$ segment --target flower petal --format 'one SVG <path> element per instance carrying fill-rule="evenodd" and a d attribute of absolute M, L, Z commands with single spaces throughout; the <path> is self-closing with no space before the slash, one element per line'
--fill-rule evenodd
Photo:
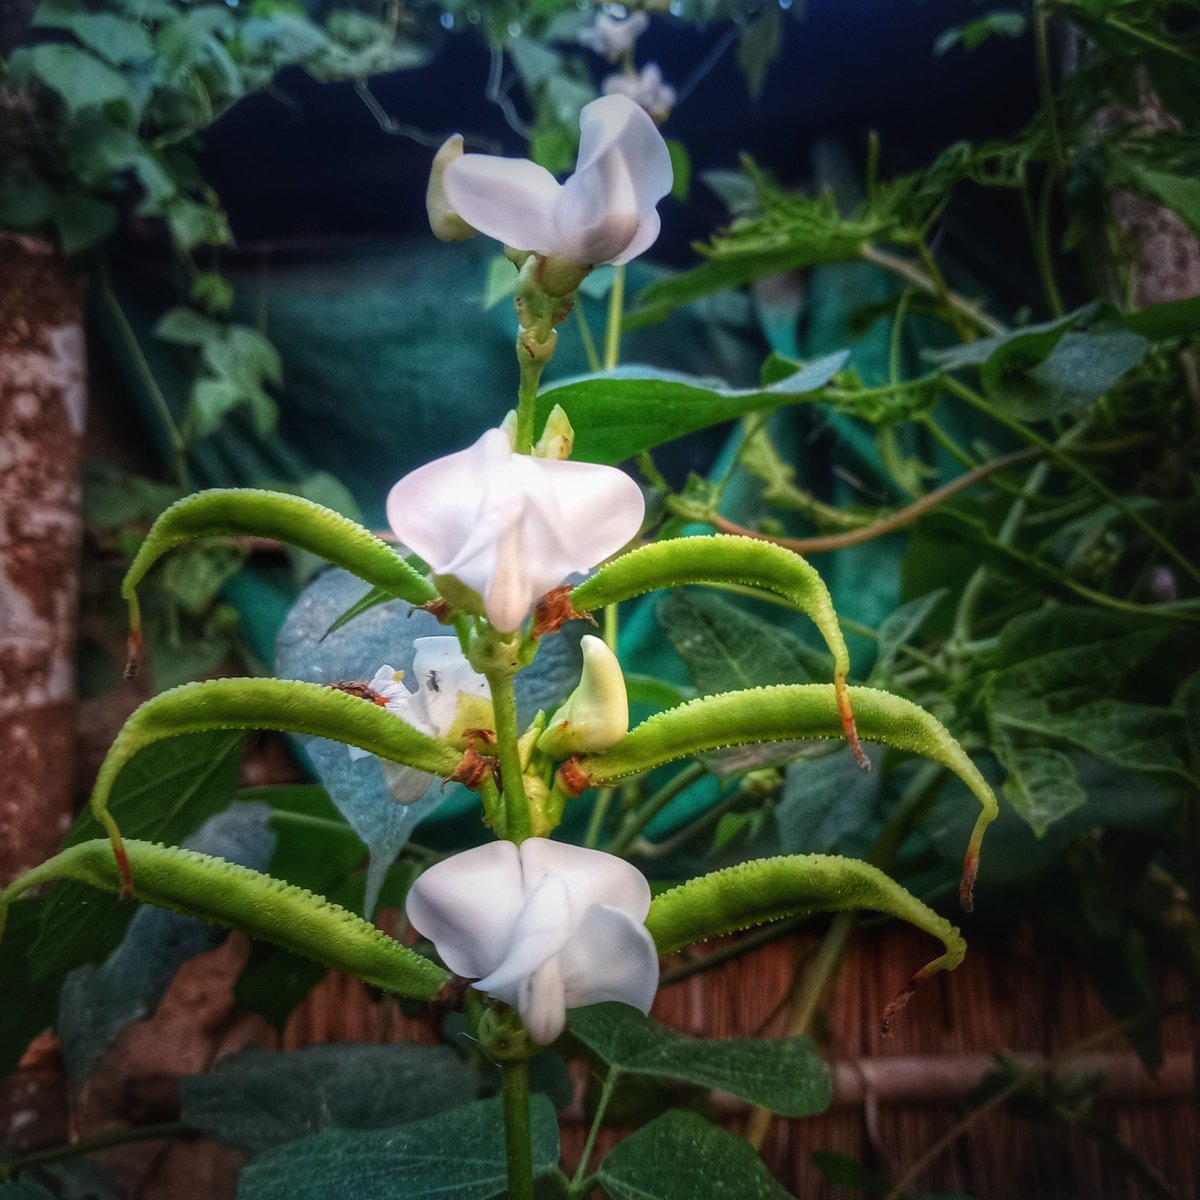
<path fill-rule="evenodd" d="M 553 208 L 561 190 L 559 184 L 548 171 L 528 160 L 503 158 L 497 156 L 468 154 L 448 164 L 442 178 L 443 190 L 456 214 L 475 229 L 516 249 L 554 252 Z"/>
<path fill-rule="evenodd" d="M 501 965 L 524 906 L 524 893 L 519 853 L 513 842 L 497 841 L 457 854 L 427 869 L 412 886 L 406 901 L 406 913 L 415 930 L 432 941 L 450 970 L 467 979 L 488 976 Z"/>
<path fill-rule="evenodd" d="M 565 1003 L 568 1008 L 614 1000 L 629 1004 L 646 1014 L 651 1007 L 659 981 L 659 962 L 656 948 L 646 926 L 611 905 L 597 904 L 587 909 L 566 946 L 557 958 L 561 972 Z"/>
<path fill-rule="evenodd" d="M 613 265 L 622 265 L 631 261 L 646 251 L 657 239 L 661 230 L 661 221 L 657 211 L 651 213 L 640 223 L 637 233 L 623 251 L 612 259 Z"/>
<path fill-rule="evenodd" d="M 426 793 L 435 776 L 417 768 L 381 759 L 385 785 L 393 801 L 402 805 L 412 804 L 421 799 Z"/>
<path fill-rule="evenodd" d="M 566 881 L 554 875 L 544 877 L 532 890 L 527 879 L 524 885 L 528 897 L 512 930 L 511 936 L 503 950 L 503 960 L 489 975 L 478 980 L 474 986 L 510 1004 L 518 1005 L 523 982 L 563 948 L 571 934 L 572 911 Z"/>
<path fill-rule="evenodd" d="M 669 151 L 661 134 L 651 117 L 631 99 L 621 94 L 601 97 L 584 106 L 580 115 L 580 147 L 576 172 L 584 172 L 603 157 L 616 154 L 623 160 L 634 194 L 634 206 L 640 222 L 645 221 L 654 210 L 657 203 L 671 191 L 673 175 Z"/>
<path fill-rule="evenodd" d="M 649 885 L 640 871 L 619 857 L 599 851 L 542 838 L 529 838 L 521 844 L 519 851 L 524 884 L 527 890 L 539 885 L 546 878 L 556 876 L 563 880 L 576 920 L 593 905 L 602 904 L 615 907 L 640 924 L 648 914 L 651 896 Z"/>
<path fill-rule="evenodd" d="M 566 1007 L 565 990 L 559 957 L 555 954 L 522 982 L 519 988 L 516 1005 L 531 1040 L 538 1045 L 549 1045 L 561 1034 L 566 1022 Z"/>
<path fill-rule="evenodd" d="M 449 636 L 419 638 L 414 641 L 413 672 L 418 688 L 414 706 L 418 708 L 436 737 L 444 737 L 454 724 L 458 713 L 460 693 L 490 699 L 490 691 L 485 677 L 475 672 L 463 655 L 458 638 Z"/>

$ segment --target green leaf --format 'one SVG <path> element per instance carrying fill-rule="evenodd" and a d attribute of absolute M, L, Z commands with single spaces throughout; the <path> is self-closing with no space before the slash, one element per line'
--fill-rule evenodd
<path fill-rule="evenodd" d="M 246 390 L 239 384 L 227 379 L 199 379 L 193 386 L 190 396 L 187 414 L 194 436 L 201 437 L 210 435 L 218 429 L 227 413 L 247 401 Z"/>
<path fill-rule="evenodd" d="M 746 1141 L 690 1112 L 670 1110 L 622 1141 L 600 1162 L 599 1181 L 612 1200 L 695 1200 L 699 1197 L 735 1197 L 739 1200 L 789 1200 L 789 1196 Z"/>
<path fill-rule="evenodd" d="M 855 769 L 846 750 L 838 749 L 833 752 L 791 763 L 786 771 L 782 793 L 773 813 L 779 851 L 786 853 L 829 853 L 866 858 L 881 831 L 883 802 L 880 797 L 883 780 L 877 769 L 866 772 Z M 881 756 L 875 752 L 871 755 L 874 768 Z"/>
<path fill-rule="evenodd" d="M 380 588 L 374 587 L 367 592 L 358 601 L 338 617 L 330 626 L 324 636 L 327 637 L 364 613 L 380 605 L 391 602 L 395 599 L 390 593 Z"/>
<path fill-rule="evenodd" d="M 561 382 L 540 392 L 537 403 L 537 422 L 543 424 L 553 406 L 559 403 L 568 414 L 575 432 L 575 459 L 612 464 L 689 433 L 756 411 L 767 411 L 796 402 L 821 388 L 845 365 L 850 352 L 841 351 L 815 360 L 780 382 L 762 389 L 738 390 L 708 379 L 632 366 L 613 372 Z"/>
<path fill-rule="evenodd" d="M 815 1151 L 812 1155 L 812 1162 L 826 1181 L 837 1186 L 882 1193 L 887 1191 L 891 1185 L 886 1179 L 849 1156 L 833 1152 L 823 1151 Z"/>
<path fill-rule="evenodd" d="M 366 1130 L 389 1128 L 453 1108 L 478 1089 L 478 1076 L 448 1046 L 392 1045 L 340 1043 L 278 1053 L 252 1048 L 221 1059 L 210 1073 L 185 1077 L 181 1083 L 182 1121 L 205 1135 L 254 1154 L 332 1128 Z"/>
<path fill-rule="evenodd" d="M 111 184 L 113 177 L 131 169 L 138 161 L 143 152 L 142 146 L 134 131 L 106 119 L 99 111 L 83 115 L 72 123 L 66 132 L 68 154 L 72 168 L 84 185 L 94 188 Z"/>
<path fill-rule="evenodd" d="M 64 254 L 69 256 L 87 249 L 103 239 L 115 228 L 117 219 L 116 209 L 112 205 L 81 192 L 72 191 L 56 197 L 52 202 L 51 215 Z"/>
<path fill-rule="evenodd" d="M 751 96 L 757 99 L 765 83 L 768 67 L 780 54 L 782 46 L 782 10 L 776 5 L 770 4 L 748 20 L 743 27 L 738 40 L 737 61 L 744 76 Z"/>
<path fill-rule="evenodd" d="M 14 1070 L 32 1040 L 55 1022 L 59 988 L 64 970 L 35 972 L 36 958 L 35 947 L 48 898 L 34 897 L 12 906 L 0 945 L 0 978 L 20 982 L 20 986 L 12 987 L 5 1002 L 0 1008 L 0 1075 L 7 1075 Z"/>
<path fill-rule="evenodd" d="M 1015 747 L 1009 737 L 999 736 L 994 739 L 993 749 L 1009 775 L 1003 787 L 1004 795 L 1037 836 L 1041 837 L 1052 823 L 1085 803 L 1088 797 L 1080 784 L 1070 757 L 1058 750 L 1044 746 Z"/>
<path fill-rule="evenodd" d="M 177 845 L 198 829 L 209 817 L 225 809 L 233 798 L 241 765 L 244 734 L 221 731 L 193 735 L 148 748 L 122 773 L 109 798 L 109 812 L 130 837 Z M 133 912 L 130 906 L 101 895 L 85 884 L 66 882 L 57 887 L 48 902 L 34 954 L 35 973 L 39 978 L 60 974 L 82 964 L 101 961 L 118 945 Z M 63 843 L 69 848 L 101 835 L 102 829 L 86 809 L 76 820 Z"/>
<path fill-rule="evenodd" d="M 33 23 L 36 27 L 57 28 L 70 32 L 86 47 L 114 66 L 119 67 L 153 56 L 153 47 L 149 35 L 138 20 L 109 13 L 94 13 L 74 10 L 61 3 L 43 3 L 38 10 Z"/>
<path fill-rule="evenodd" d="M 200 347 L 221 339 L 223 327 L 220 323 L 192 309 L 177 307 L 166 312 L 155 325 L 153 331 L 154 335 L 162 340 L 179 345 Z"/>
<path fill-rule="evenodd" d="M 1200 234 L 1200 181 L 1191 176 L 1155 169 L 1125 158 L 1122 163 L 1126 170 L 1121 174 L 1134 189 L 1158 201 L 1176 213 L 1195 233 Z"/>
<path fill-rule="evenodd" d="M 701 695 L 771 684 L 810 682 L 829 678 L 833 670 L 828 656 L 811 648 L 783 628 L 754 617 L 714 594 L 690 589 L 672 591 L 657 603 L 657 618 Z"/>
<path fill-rule="evenodd" d="M 946 30 L 935 40 L 933 53 L 935 57 L 941 57 L 956 45 L 960 45 L 968 51 L 973 51 L 989 39 L 996 36 L 1015 38 L 1024 36 L 1028 28 L 1028 21 L 1024 13 L 1016 10 L 1005 10 L 1001 9 L 986 14 L 961 26 Z"/>
<path fill-rule="evenodd" d="M 570 1031 L 609 1065 L 623 1073 L 669 1078 L 735 1094 L 753 1104 L 787 1116 L 804 1116 L 825 1112 L 832 1100 L 830 1075 L 812 1039 L 796 1037 L 777 1039 L 695 1039 L 672 1032 L 626 1004 L 605 1003 L 571 1011 Z"/>
<path fill-rule="evenodd" d="M 667 139 L 666 143 L 670 157 L 672 172 L 672 185 L 671 196 L 680 201 L 686 203 L 690 195 L 692 178 L 692 163 L 690 155 L 684 143 L 677 139 Z"/>
<path fill-rule="evenodd" d="M 332 1196 L 351 1196 L 363 1200 L 490 1200 L 506 1189 L 507 1176 L 503 1110 L 500 1099 L 490 1099 L 387 1130 L 365 1131 L 331 1130 L 266 1151 L 247 1166 L 239 1179 L 238 1200 L 328 1200 Z M 558 1129 L 552 1104 L 544 1095 L 531 1096 L 531 1137 L 534 1175 L 543 1176 L 556 1167 L 559 1155 Z"/>
<path fill-rule="evenodd" d="M 1154 305 L 1138 311 L 1121 314 L 1122 323 L 1135 333 L 1154 341 L 1191 336 L 1200 331 L 1200 295 L 1186 299 Z"/>
<path fill-rule="evenodd" d="M 95 56 L 76 47 L 64 44 L 46 44 L 18 51 L 12 58 L 11 69 L 18 83 L 31 76 L 59 95 L 72 115 L 114 102 L 123 102 L 134 108 L 134 96 L 125 77 Z"/>

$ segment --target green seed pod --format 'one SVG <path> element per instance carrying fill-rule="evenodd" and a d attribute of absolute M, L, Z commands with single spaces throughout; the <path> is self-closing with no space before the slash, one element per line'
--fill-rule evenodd
<path fill-rule="evenodd" d="M 248 934 L 352 975 L 395 994 L 423 1000 L 448 1000 L 451 992 L 451 975 L 441 967 L 401 945 L 368 921 L 318 895 L 263 874 L 205 854 L 131 839 L 124 845 L 135 880 L 134 896 L 139 900 Z M 121 892 L 125 885 L 106 840 L 99 839 L 72 846 L 12 883 L 0 896 L 0 937 L 9 905 L 23 892 L 42 883 L 70 879 L 110 892 Z"/>
<path fill-rule="evenodd" d="M 668 762 L 731 746 L 811 738 L 839 738 L 843 733 L 838 694 L 834 685 L 778 685 L 699 698 L 648 718 L 611 749 L 571 760 L 559 775 L 564 788 L 576 794 L 587 785 L 607 786 L 624 777 L 647 771 Z M 983 807 L 968 844 L 960 890 L 961 901 L 969 912 L 983 831 L 999 813 L 995 794 L 961 746 L 935 718 L 910 701 L 878 689 L 857 687 L 848 690 L 864 738 L 932 759 L 955 773 L 970 789 Z"/>

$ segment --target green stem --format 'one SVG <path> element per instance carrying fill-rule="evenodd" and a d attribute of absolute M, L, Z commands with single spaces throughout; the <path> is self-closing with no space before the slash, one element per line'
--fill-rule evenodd
<path fill-rule="evenodd" d="M 646 802 L 643 806 L 627 816 L 621 828 L 607 848 L 607 852 L 618 856 L 627 853 L 643 829 L 677 796 L 709 772 L 702 762 L 693 762 L 680 771 Z"/>
<path fill-rule="evenodd" d="M 1063 316 L 1065 309 L 1053 270 L 1050 229 L 1051 203 L 1053 192 L 1054 176 L 1049 171 L 1043 181 L 1039 199 L 1036 221 L 1036 234 L 1034 248 L 1038 271 L 1048 306 L 1055 317 Z"/>
<path fill-rule="evenodd" d="M 586 848 L 593 849 L 597 847 L 615 789 L 605 788 L 600 789 L 592 808 L 583 844 Z"/>
<path fill-rule="evenodd" d="M 187 462 L 187 443 L 173 417 L 170 408 L 112 285 L 106 259 L 101 256 L 99 272 L 100 288 L 104 300 L 155 408 L 171 448 L 176 483 L 184 490 L 190 489 Z"/>
<path fill-rule="evenodd" d="M 1045 0 L 1033 0 L 1033 35 L 1037 72 L 1038 87 L 1041 106 L 1046 122 L 1051 158 L 1051 174 L 1056 179 L 1062 178 L 1065 172 L 1065 157 L 1054 97 L 1049 54 L 1048 25 Z"/>
<path fill-rule="evenodd" d="M 509 840 L 519 844 L 531 835 L 531 817 L 529 801 L 524 787 L 523 774 L 519 753 L 517 715 L 511 670 L 499 668 L 483 672 L 488 682 L 494 711 L 497 755 L 500 767 L 505 816 L 505 836 Z"/>
<path fill-rule="evenodd" d="M 613 284 L 610 291 L 603 366 L 606 371 L 614 370 L 619 362 L 624 303 L 625 265 L 614 266 Z"/>
<path fill-rule="evenodd" d="M 531 1138 L 530 1103 L 527 1060 L 504 1062 L 500 1064 L 505 1133 L 509 1200 L 533 1200 L 534 1195 Z"/>
<path fill-rule="evenodd" d="M 527 454 L 531 452 L 534 438 L 534 425 L 537 391 L 545 365 L 544 361 L 524 356 L 518 351 L 520 367 L 516 429 L 514 436 L 514 450 L 518 453 Z"/>
<path fill-rule="evenodd" d="M 610 1067 L 605 1079 L 590 1128 L 568 1191 L 569 1200 L 573 1200 L 586 1194 L 585 1188 L 591 1183 L 586 1176 L 587 1169 L 603 1120 L 613 1096 L 620 1073 L 616 1067 Z"/>
<path fill-rule="evenodd" d="M 913 291 L 907 287 L 902 293 L 898 302 L 890 336 L 889 353 L 889 383 L 896 386 L 900 381 L 900 359 L 902 347 L 902 336 L 905 319 Z"/>
<path fill-rule="evenodd" d="M 583 299 L 580 295 L 576 300 L 575 307 L 575 313 L 582 343 L 589 367 L 592 372 L 599 372 L 602 366 L 598 351 L 583 306 Z"/>
<path fill-rule="evenodd" d="M 1140 514 L 1109 488 L 1091 471 L 1022 423 L 999 411 L 980 395 L 948 374 L 943 379 L 943 385 L 949 392 L 1011 431 L 1028 443 L 1039 448 L 1059 467 L 1074 475 L 1108 501 L 1128 520 L 1139 527 L 1157 546 L 1188 573 L 1195 581 L 1200 582 L 1200 569 Z"/>
<path fill-rule="evenodd" d="M 952 295 L 943 274 L 932 253 L 923 239 L 917 245 L 918 254 L 932 283 L 936 297 L 946 312 L 951 324 L 962 341 L 967 342 L 974 340 L 977 332 L 968 324 L 959 308 L 954 302 Z"/>
<path fill-rule="evenodd" d="M 157 1124 L 111 1131 L 73 1142 L 46 1148 L 19 1155 L 0 1163 L 0 1181 L 7 1181 L 24 1169 L 91 1153 L 112 1147 L 140 1141 L 161 1140 L 195 1134 L 193 1130 L 182 1122 L 168 1122 Z"/>
<path fill-rule="evenodd" d="M 953 292 L 947 290 L 944 298 L 940 297 L 935 281 L 917 266 L 907 260 L 869 245 L 865 245 L 860 253 L 862 258 L 896 275 L 927 295 L 939 296 L 952 310 L 960 315 L 985 334 L 994 335 L 1008 333 L 1006 326 L 985 312 L 976 304 Z"/>

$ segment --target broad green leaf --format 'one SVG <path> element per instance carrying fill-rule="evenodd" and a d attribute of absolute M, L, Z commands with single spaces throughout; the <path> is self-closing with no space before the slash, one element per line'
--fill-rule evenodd
<path fill-rule="evenodd" d="M 244 736 L 241 732 L 212 731 L 148 747 L 121 774 L 109 797 L 109 813 L 130 837 L 178 845 L 210 817 L 226 808 L 233 798 L 241 765 Z M 34 957 L 34 970 L 39 977 L 58 976 L 79 965 L 103 960 L 118 945 L 133 914 L 131 906 L 97 893 L 82 883 L 62 882 L 49 899 Z M 99 836 L 104 832 L 87 809 L 76 820 L 63 843 L 69 848 Z"/>
<path fill-rule="evenodd" d="M 60 43 L 41 45 L 17 51 L 13 56 L 11 66 L 13 77 L 20 83 L 31 76 L 59 95 L 72 115 L 113 102 L 121 102 L 134 106 L 134 96 L 126 78 L 99 58 L 75 46 Z"/>
<path fill-rule="evenodd" d="M 840 738 L 844 735 L 835 688 L 828 684 L 774 686 L 701 698 L 653 716 L 636 727 L 614 748 L 575 759 L 572 792 L 578 792 L 580 781 L 603 786 L 668 762 L 731 746 L 806 738 Z M 861 737 L 937 761 L 958 775 L 976 797 L 982 809 L 968 843 L 960 892 L 963 903 L 969 906 L 983 832 L 999 811 L 994 793 L 961 746 L 935 718 L 908 700 L 872 688 L 854 687 L 847 690 Z"/>
<path fill-rule="evenodd" d="M 1040 838 L 1051 824 L 1086 802 L 1087 796 L 1080 784 L 1070 758 L 1061 751 L 1045 746 L 1015 746 L 1002 727 L 999 736 L 995 737 L 993 747 L 999 760 L 1009 774 L 1002 791 L 1014 808 Z"/>
<path fill-rule="evenodd" d="M 249 869 L 204 854 L 127 839 L 124 846 L 135 899 L 261 938 L 399 995 L 430 1001 L 439 995 L 449 980 L 449 974 L 430 960 L 415 954 L 362 918 L 322 897 Z M 0 932 L 9 906 L 28 889 L 68 879 L 111 893 L 122 892 L 125 882 L 109 841 L 100 839 L 72 846 L 10 884 L 0 896 Z"/>
<path fill-rule="evenodd" d="M 680 687 L 667 681 L 644 675 L 625 673 L 625 680 L 627 695 L 631 704 L 645 704 L 659 710 L 673 707 L 695 697 L 694 689 Z"/>
<path fill-rule="evenodd" d="M 751 96 L 757 98 L 761 93 L 770 64 L 779 56 L 782 46 L 782 11 L 777 5 L 771 4 L 758 11 L 746 21 L 738 40 L 737 61 L 746 81 Z"/>
<path fill-rule="evenodd" d="M 1195 233 L 1200 234 L 1200 182 L 1191 176 L 1160 170 L 1127 159 L 1122 162 L 1128 169 L 1126 173 L 1133 187 L 1174 211 Z"/>
<path fill-rule="evenodd" d="M 877 657 L 869 679 L 873 683 L 888 679 L 896 668 L 897 660 L 904 646 L 920 631 L 947 594 L 947 589 L 941 588 L 901 605 L 883 621 L 878 631 Z"/>
<path fill-rule="evenodd" d="M 180 345 L 200 347 L 221 338 L 222 324 L 190 308 L 178 307 L 167 311 L 154 326 L 154 335 L 165 341 Z"/>
<path fill-rule="evenodd" d="M 245 1168 L 239 1181 L 238 1200 L 329 1200 L 333 1195 L 368 1200 L 491 1200 L 506 1189 L 507 1176 L 503 1113 L 500 1099 L 479 1101 L 439 1115 L 389 1129 L 372 1131 L 330 1130 L 265 1151 Z M 553 1106 L 544 1095 L 531 1096 L 531 1135 L 534 1176 L 547 1174 L 559 1161 L 559 1137 Z"/>
<path fill-rule="evenodd" d="M 669 1111 L 620 1142 L 600 1163 L 599 1181 L 612 1200 L 696 1200 L 700 1198 L 729 1197 L 738 1200 L 789 1200 L 789 1195 L 746 1141 L 689 1111 Z"/>
<path fill-rule="evenodd" d="M 777 683 L 797 683 L 828 679 L 832 670 L 828 656 L 807 646 L 787 630 L 757 618 L 716 595 L 692 589 L 669 592 L 657 605 L 657 617 L 701 695 Z"/>
<path fill-rule="evenodd" d="M 51 216 L 64 254 L 69 256 L 89 248 L 107 236 L 116 227 L 117 213 L 113 205 L 79 191 L 69 191 L 54 198 L 51 207 Z"/>
<path fill-rule="evenodd" d="M 760 389 L 734 389 L 710 379 L 634 366 L 555 384 L 540 393 L 537 403 L 537 423 L 544 423 L 555 403 L 567 412 L 575 432 L 574 457 L 579 460 L 613 464 L 681 436 L 756 411 L 771 410 L 797 401 L 825 386 L 846 363 L 850 352 L 840 351 L 811 362 L 782 381 Z"/>
<path fill-rule="evenodd" d="M 777 848 L 784 853 L 829 853 L 866 858 L 881 831 L 884 802 L 880 795 L 884 779 L 876 768 L 882 756 L 876 751 L 871 752 L 873 768 L 869 773 L 855 769 L 846 750 L 839 749 L 821 756 L 792 763 L 787 767 L 782 793 L 773 813 Z"/>
<path fill-rule="evenodd" d="M 202 1134 L 254 1154 L 332 1128 L 363 1130 L 389 1128 L 453 1108 L 478 1091 L 479 1077 L 448 1046 L 394 1045 L 336 1043 L 281 1053 L 252 1048 L 221 1059 L 210 1073 L 185 1077 L 181 1084 L 182 1120 Z"/>
<path fill-rule="evenodd" d="M 108 185 L 114 176 L 130 169 L 139 159 L 143 152 L 142 146 L 134 131 L 106 119 L 101 112 L 95 111 L 74 121 L 66 132 L 68 154 L 72 168 L 86 186 L 93 188 Z"/>
<path fill-rule="evenodd" d="M 1122 323 L 1135 333 L 1154 341 L 1191 336 L 1200 331 L 1200 296 L 1154 305 L 1141 310 L 1121 314 Z"/>
<path fill-rule="evenodd" d="M 0 978 L 11 981 L 20 981 L 18 986 L 11 987 L 6 1001 L 0 1008 L 0 1075 L 7 1075 L 14 1070 L 31 1041 L 54 1022 L 59 988 L 63 972 L 35 971 L 35 947 L 48 898 L 35 896 L 12 906 L 0 945 Z"/>
<path fill-rule="evenodd" d="M 946 350 L 928 355 L 942 370 L 955 370 L 968 366 L 982 367 L 990 361 L 994 362 L 993 370 L 1026 368 L 1042 362 L 1066 332 L 1076 325 L 1083 313 L 1094 311 L 1090 309 L 1070 313 L 1047 322 L 1023 326 L 1008 333 L 992 335 L 956 345 Z"/>
<path fill-rule="evenodd" d="M 787 1116 L 804 1116 L 825 1112 L 832 1099 L 830 1075 L 812 1039 L 795 1037 L 776 1039 L 695 1039 L 672 1032 L 630 1006 L 617 1003 L 604 1003 L 574 1010 L 570 1015 L 570 1031 L 609 1065 L 623 1073 L 675 1079 L 734 1094 L 753 1104 Z"/>
<path fill-rule="evenodd" d="M 113 65 L 119 67 L 154 55 L 150 36 L 139 21 L 131 17 L 107 13 L 93 13 L 74 10 L 61 3 L 43 3 L 39 8 L 33 22 L 35 26 L 62 29 L 71 33 L 85 46 Z"/>

